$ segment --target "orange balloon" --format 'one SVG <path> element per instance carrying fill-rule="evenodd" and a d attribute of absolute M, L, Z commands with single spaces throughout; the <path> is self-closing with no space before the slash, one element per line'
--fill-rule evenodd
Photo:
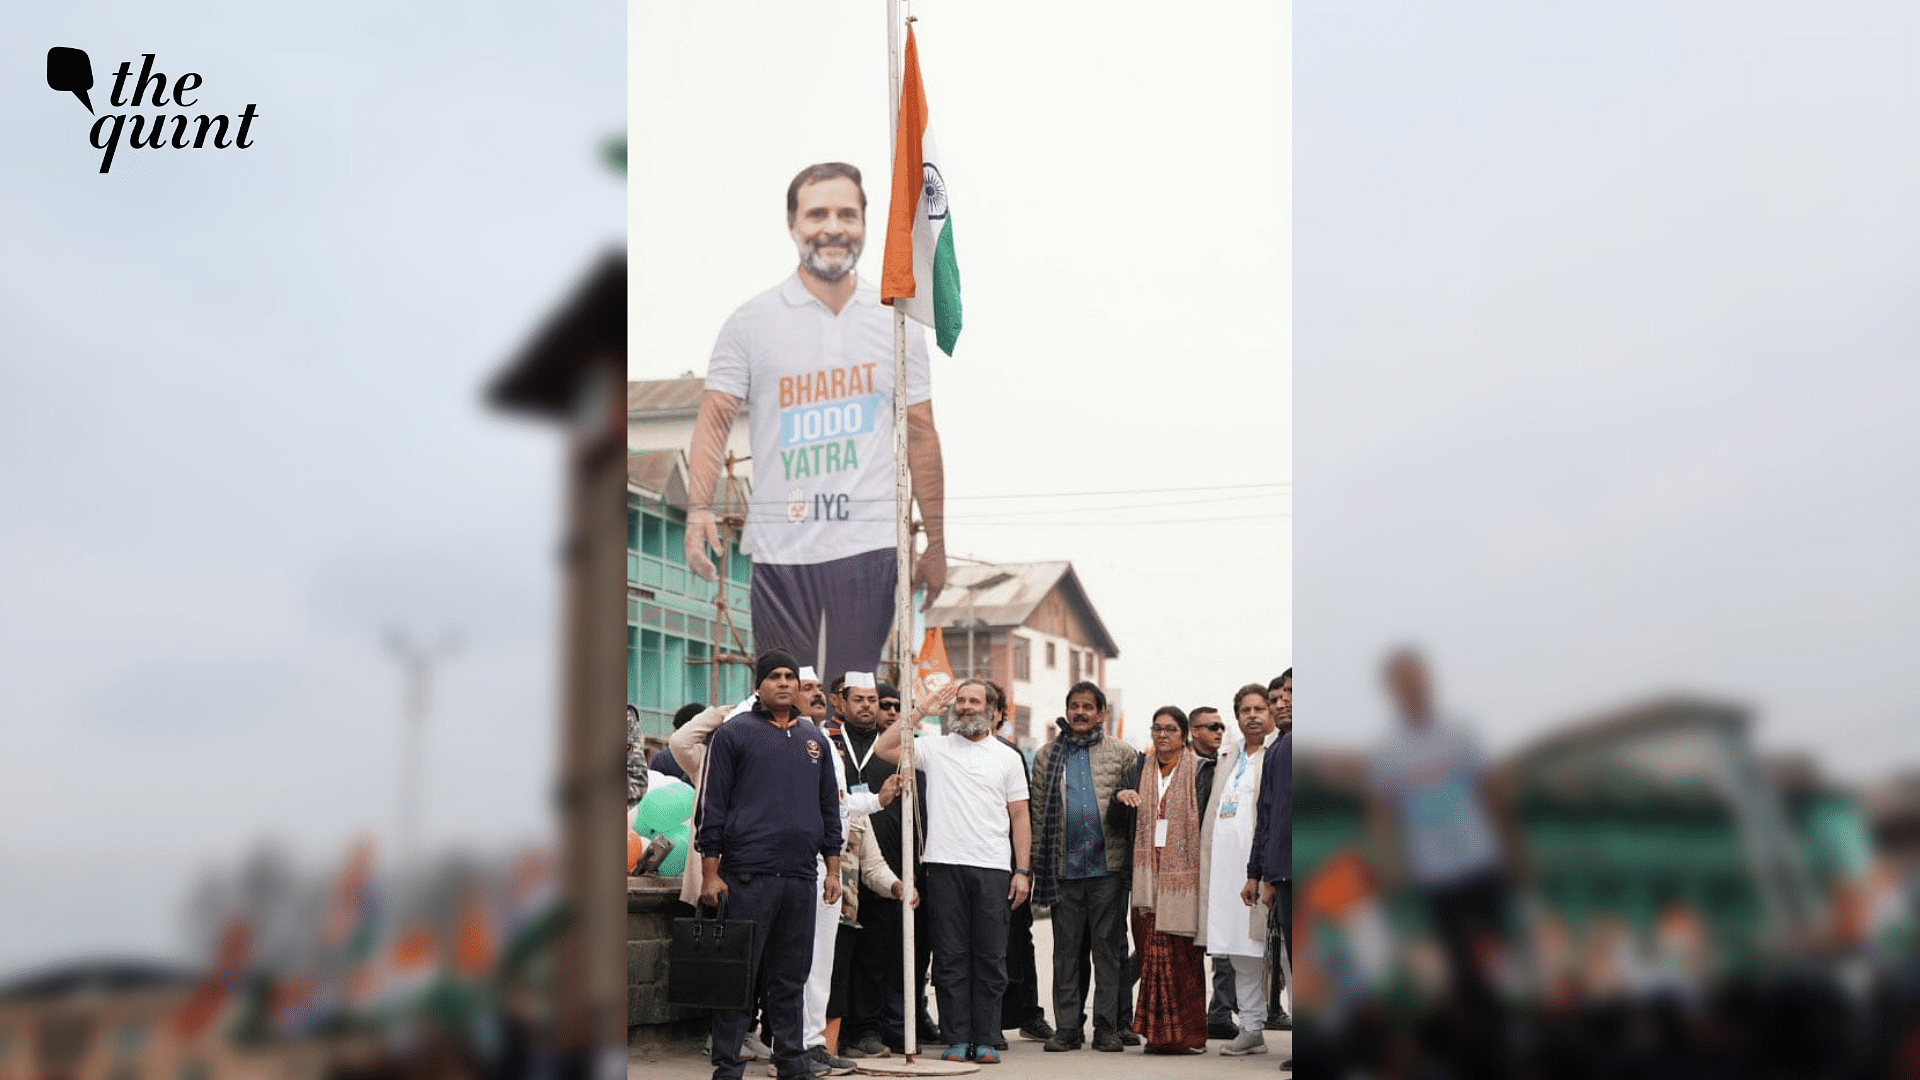
<path fill-rule="evenodd" d="M 647 848 L 647 842 L 640 837 L 630 829 L 627 836 L 627 870 L 629 874 L 637 867 Z"/>

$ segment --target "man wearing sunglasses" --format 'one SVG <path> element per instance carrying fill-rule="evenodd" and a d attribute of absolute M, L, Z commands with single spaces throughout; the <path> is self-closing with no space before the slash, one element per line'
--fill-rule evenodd
<path fill-rule="evenodd" d="M 1197 780 L 1200 804 L 1199 817 L 1204 820 L 1212 792 L 1214 775 L 1226 728 L 1220 713 L 1212 706 L 1200 706 L 1190 711 L 1190 746 L 1198 758 Z M 1225 957 L 1211 957 L 1211 979 L 1212 987 L 1207 1016 L 1208 1037 L 1214 1039 L 1232 1039 L 1240 1033 L 1234 1018 L 1238 1008 L 1231 962 Z"/>

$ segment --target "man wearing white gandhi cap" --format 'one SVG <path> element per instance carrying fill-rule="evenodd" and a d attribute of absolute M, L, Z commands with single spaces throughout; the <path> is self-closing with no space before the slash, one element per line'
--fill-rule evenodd
<path fill-rule="evenodd" d="M 811 1058 L 823 1070 L 834 1076 L 853 1069 L 854 1063 L 829 1053 L 826 1036 L 828 1004 L 831 992 L 841 907 L 840 902 L 822 903 L 816 911 L 813 960 L 805 990 L 803 1035 Z M 863 781 L 849 787 L 849 763 L 841 752 L 831 754 L 840 793 L 842 834 L 844 838 L 854 818 L 864 819 L 891 802 L 895 790 L 874 794 Z M 799 668 L 799 707 L 813 725 L 824 730 L 828 714 L 827 698 L 815 668 Z M 874 682 L 871 673 L 850 673 L 847 677 L 850 689 L 855 675 L 860 675 L 870 689 Z M 818 860 L 818 871 L 824 886 L 825 861 Z M 845 741 L 829 738 L 829 742 L 838 752 Z M 867 690 L 876 707 L 870 715 L 877 715 L 877 695 Z"/>

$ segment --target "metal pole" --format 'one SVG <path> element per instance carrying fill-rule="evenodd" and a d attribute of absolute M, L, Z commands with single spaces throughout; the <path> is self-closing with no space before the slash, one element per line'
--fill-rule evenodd
<path fill-rule="evenodd" d="M 904 1059 L 911 1063 L 917 1055 L 917 1028 L 914 909 L 910 903 L 917 891 L 914 869 L 915 828 L 913 743 L 919 724 L 913 713 L 914 684 L 917 673 L 911 642 L 911 593 L 910 472 L 908 466 L 906 420 L 906 315 L 896 306 L 894 313 L 894 381 L 893 390 L 896 525 L 896 572 L 894 638 L 900 680 L 901 712 L 898 723 L 913 725 L 902 733 L 898 770 L 904 779 L 900 797 L 902 821 L 902 876 L 908 886 L 902 912 L 902 968 Z M 889 132 L 891 147 L 896 157 L 902 82 L 901 55 L 901 0 L 888 0 L 888 35 L 891 102 Z"/>
<path fill-rule="evenodd" d="M 457 648 L 457 638 L 450 633 L 438 647 L 417 646 L 399 631 L 393 631 L 388 634 L 387 649 L 401 665 L 405 682 L 403 720 L 404 725 L 399 800 L 399 860 L 402 867 L 410 867 L 417 853 L 421 799 L 423 791 L 424 730 L 428 709 L 432 664 L 452 655 Z"/>

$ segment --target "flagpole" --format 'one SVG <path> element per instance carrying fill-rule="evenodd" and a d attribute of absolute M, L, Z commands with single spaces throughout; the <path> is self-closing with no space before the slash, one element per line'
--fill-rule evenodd
<path fill-rule="evenodd" d="M 902 733 L 898 771 L 903 778 L 900 794 L 902 830 L 902 879 L 906 882 L 902 914 L 903 1053 L 905 1061 L 912 1063 L 917 1055 L 918 1012 L 916 998 L 914 898 L 918 890 L 914 870 L 916 781 L 913 760 L 913 736 L 919 734 L 913 699 L 917 672 L 911 642 L 911 584 L 910 483 L 906 423 L 906 332 L 904 311 L 894 304 L 894 371 L 893 390 L 896 531 L 896 571 L 894 636 L 901 702 L 898 723 L 913 725 Z M 887 0 L 890 98 L 889 143 L 896 157 L 902 84 L 901 47 L 901 0 Z"/>

